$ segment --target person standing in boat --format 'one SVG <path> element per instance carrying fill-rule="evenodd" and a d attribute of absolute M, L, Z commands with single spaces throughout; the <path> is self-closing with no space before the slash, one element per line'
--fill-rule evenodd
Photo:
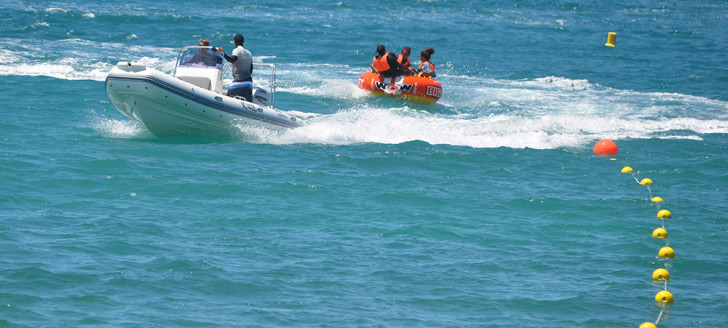
<path fill-rule="evenodd" d="M 393 53 L 387 53 L 384 45 L 380 44 L 377 48 L 377 52 L 378 56 L 373 57 L 373 62 L 370 66 L 373 72 L 379 74 L 384 77 L 394 77 L 402 74 L 403 70 L 400 65 L 397 61 L 397 56 Z"/>
<path fill-rule="evenodd" d="M 198 46 L 200 46 L 199 53 L 183 64 L 195 64 L 195 63 L 211 67 L 214 67 L 218 64 L 222 64 L 222 58 L 219 57 L 212 52 L 209 51 L 209 39 L 203 38 L 199 40 Z"/>
<path fill-rule="evenodd" d="M 431 64 L 430 62 L 431 55 L 435 53 L 435 50 L 430 47 L 421 52 L 420 57 L 421 63 L 419 67 L 419 72 L 418 76 L 423 76 L 432 78 L 436 77 L 435 69 L 435 65 Z"/>
<path fill-rule="evenodd" d="M 232 56 L 226 55 L 222 47 L 217 48 L 218 52 L 222 54 L 226 60 L 232 64 L 233 82 L 228 88 L 227 95 L 231 97 L 239 96 L 243 97 L 249 102 L 253 102 L 253 97 L 252 93 L 253 87 L 252 77 L 253 67 L 252 53 L 243 47 L 244 43 L 244 38 L 242 34 L 236 34 L 234 37 L 234 43 L 236 48 L 232 51 Z"/>
<path fill-rule="evenodd" d="M 411 54 L 411 48 L 409 47 L 403 47 L 400 54 L 397 59 L 398 63 L 402 64 L 404 74 L 407 75 L 413 75 L 416 73 L 414 68 L 411 66 L 411 62 L 409 58 Z"/>

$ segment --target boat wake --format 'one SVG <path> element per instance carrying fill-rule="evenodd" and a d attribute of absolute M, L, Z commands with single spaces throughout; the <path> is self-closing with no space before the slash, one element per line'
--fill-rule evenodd
<path fill-rule="evenodd" d="M 684 131 L 702 130 L 706 124 L 721 125 L 723 131 L 728 132 L 726 123 L 719 121 L 708 122 L 699 120 L 678 118 L 661 121 L 662 128 L 653 128 L 651 122 L 637 123 L 630 120 L 568 115 L 553 115 L 539 118 L 529 117 L 516 117 L 508 115 L 490 115 L 485 117 L 434 115 L 406 108 L 394 109 L 364 107 L 341 111 L 333 114 L 322 115 L 314 119 L 309 119 L 307 124 L 302 127 L 276 134 L 266 133 L 259 138 L 258 142 L 274 144 L 289 144 L 304 143 L 342 145 L 369 143 L 398 144 L 417 140 L 433 144 L 442 144 L 480 148 L 491 148 L 500 147 L 545 149 L 579 147 L 584 147 L 601 138 L 617 139 L 622 138 L 660 138 L 701 140 L 701 136 Z"/>
<path fill-rule="evenodd" d="M 361 66 L 294 63 L 279 63 L 278 101 L 288 108 L 298 110 L 293 113 L 307 121 L 301 128 L 274 132 L 237 126 L 236 141 L 281 144 L 307 143 L 339 145 L 366 143 L 394 144 L 418 140 L 434 144 L 445 144 L 473 147 L 502 147 L 546 149 L 564 147 L 589 147 L 597 139 L 651 138 L 700 140 L 704 134 L 728 133 L 728 102 L 690 95 L 615 89 L 584 80 L 550 76 L 530 79 L 512 80 L 443 73 L 438 77 L 446 91 L 435 106 L 418 105 L 370 96 L 356 85 Z M 14 40 L 0 38 L 0 76 L 48 76 L 67 81 L 84 80 L 103 81 L 107 72 L 117 62 L 113 56 L 121 49 L 128 51 L 129 58 L 138 58 L 142 64 L 164 72 L 172 72 L 175 62 L 159 58 L 173 57 L 176 49 L 160 47 L 128 47 L 121 43 L 97 43 L 76 39 L 63 40 L 49 45 L 30 40 L 19 47 Z M 148 138 L 149 134 L 142 125 L 120 116 L 94 119 L 90 125 L 102 135 L 115 138 Z M 44 47 L 60 57 L 50 59 L 42 57 Z M 99 51 L 78 53 L 68 49 L 91 48 Z M 281 60 L 273 57 L 260 56 L 259 60 Z M 104 98 L 103 87 L 100 83 L 98 98 Z"/>
<path fill-rule="evenodd" d="M 728 133 L 728 102 L 687 95 L 668 93 L 649 93 L 609 88 L 583 80 L 553 77 L 513 81 L 464 76 L 445 76 L 443 84 L 452 86 L 439 105 L 449 110 L 434 111 L 431 106 L 415 106 L 401 102 L 381 101 L 362 102 L 362 98 L 351 96 L 345 108 L 307 120 L 308 124 L 300 128 L 267 138 L 263 142 L 279 144 L 304 143 L 334 144 L 381 143 L 394 144 L 418 140 L 434 144 L 443 144 L 481 148 L 503 147 L 547 149 L 567 147 L 590 147 L 596 139 L 675 139 L 702 140 L 702 134 Z M 326 96 L 325 85 L 319 90 L 305 89 L 306 93 Z"/>
<path fill-rule="evenodd" d="M 330 79 L 332 80 L 312 81 L 306 85 L 286 87 L 284 86 L 277 89 L 281 92 L 285 92 L 313 97 L 322 97 L 331 99 L 348 100 L 356 100 L 369 96 L 368 92 L 361 89 L 352 81 L 344 79 Z"/>

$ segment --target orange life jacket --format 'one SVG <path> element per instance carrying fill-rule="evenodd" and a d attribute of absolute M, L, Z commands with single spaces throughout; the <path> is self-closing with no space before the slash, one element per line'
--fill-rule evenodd
<path fill-rule="evenodd" d="M 410 61 L 409 57 L 404 63 L 402 60 L 403 56 L 401 53 L 398 57 L 397 61 L 401 64 L 406 67 L 410 66 Z"/>
<path fill-rule="evenodd" d="M 435 65 L 431 64 L 430 62 L 426 61 L 427 62 L 423 62 L 419 65 L 419 69 L 420 71 L 425 64 L 430 65 L 430 67 L 433 73 L 435 70 Z"/>
<path fill-rule="evenodd" d="M 381 58 L 374 57 L 373 60 L 374 67 L 380 72 L 386 71 L 386 70 L 390 69 L 390 66 L 387 61 L 388 54 L 385 53 L 385 54 L 380 57 Z"/>

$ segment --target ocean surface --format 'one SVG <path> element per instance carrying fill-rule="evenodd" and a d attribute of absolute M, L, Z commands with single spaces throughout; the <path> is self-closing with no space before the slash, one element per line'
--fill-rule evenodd
<path fill-rule="evenodd" d="M 650 321 L 661 327 L 728 327 L 728 2 L 721 0 L 691 1 L 359 1 L 250 2 L 174 0 L 70 1 L 2 0 L 0 8 L 0 327 L 635 327 Z M 164 72 L 172 72 L 177 51 L 203 37 L 230 52 L 234 33 L 243 33 L 256 62 L 276 64 L 278 72 L 277 107 L 305 118 L 305 126 L 285 132 L 243 129 L 231 139 L 159 138 L 117 111 L 109 101 L 103 84 L 107 73 L 118 61 L 136 60 Z M 371 96 L 357 88 L 357 77 L 367 69 L 379 43 L 397 54 L 403 46 L 412 47 L 415 65 L 420 51 L 431 46 L 444 97 L 435 105 L 427 106 Z M 620 150 L 615 156 L 594 156 L 593 147 L 600 139 L 614 139 Z M 656 268 L 667 268 L 672 277 L 667 284 L 651 280 Z M 675 296 L 672 304 L 657 303 L 654 296 L 665 288 Z M 664 225 L 670 237 L 666 240 L 652 238 L 653 229 Z M 673 260 L 657 256 L 666 244 L 676 251 Z M 609 32 L 617 32 L 616 48 L 604 47 Z M 659 209 L 670 210 L 672 219 L 657 219 Z M 255 81 L 266 80 L 265 72 L 256 70 Z M 633 167 L 635 176 L 619 172 L 626 166 Z M 636 182 L 650 177 L 651 186 Z"/>

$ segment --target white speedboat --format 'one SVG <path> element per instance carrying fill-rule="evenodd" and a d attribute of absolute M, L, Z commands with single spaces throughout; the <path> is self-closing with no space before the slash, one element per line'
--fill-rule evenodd
<path fill-rule="evenodd" d="M 105 86 L 108 96 L 114 106 L 123 114 L 142 123 L 149 131 L 160 137 L 177 136 L 210 136 L 230 134 L 237 127 L 248 125 L 278 130 L 302 126 L 301 120 L 294 115 L 274 108 L 275 98 L 275 65 L 255 63 L 254 66 L 267 66 L 271 67 L 270 93 L 256 85 L 253 90 L 254 98 L 252 103 L 242 98 L 226 96 L 223 86 L 223 73 L 228 65 L 224 65 L 220 54 L 213 51 L 211 47 L 191 46 L 182 49 L 177 59 L 174 72 L 170 75 L 148 67 L 136 61 L 120 62 L 108 73 Z M 197 60 L 202 56 L 207 56 L 205 61 Z"/>

